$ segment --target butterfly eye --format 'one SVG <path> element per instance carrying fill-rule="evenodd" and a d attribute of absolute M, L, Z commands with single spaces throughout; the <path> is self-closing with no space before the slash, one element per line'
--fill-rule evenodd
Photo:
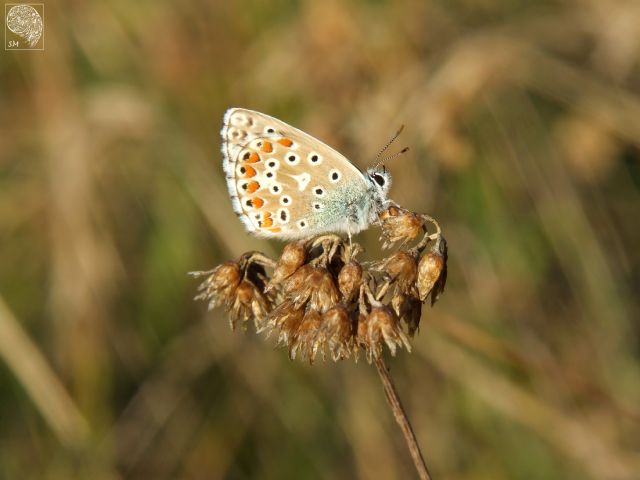
<path fill-rule="evenodd" d="M 340 180 L 341 176 L 341 174 L 338 170 L 334 169 L 329 172 L 329 179 L 332 183 L 336 183 Z"/>
<path fill-rule="evenodd" d="M 385 184 L 386 182 L 385 177 L 379 174 L 373 174 L 373 178 L 376 183 L 381 187 L 383 187 Z"/>

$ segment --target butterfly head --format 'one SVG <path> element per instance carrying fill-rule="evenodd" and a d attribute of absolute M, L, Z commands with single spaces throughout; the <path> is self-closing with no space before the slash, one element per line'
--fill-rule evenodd
<path fill-rule="evenodd" d="M 386 199 L 389 190 L 391 185 L 391 176 L 388 170 L 383 166 L 371 168 L 366 171 L 366 175 L 373 185 L 375 190 L 382 199 Z"/>

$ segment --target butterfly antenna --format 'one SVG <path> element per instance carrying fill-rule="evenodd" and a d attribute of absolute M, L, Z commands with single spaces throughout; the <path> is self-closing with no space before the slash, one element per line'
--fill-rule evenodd
<path fill-rule="evenodd" d="M 375 158 L 375 162 L 376 160 L 377 162 L 380 157 L 389 147 L 398 137 L 404 129 L 404 125 L 401 125 L 397 132 L 395 134 L 387 143 L 378 153 Z M 380 164 L 380 162 L 379 161 L 376 165 L 376 166 Z"/>
<path fill-rule="evenodd" d="M 409 151 L 409 147 L 405 147 L 400 151 L 385 157 L 381 159 L 374 165 L 374 169 L 382 165 L 386 162 L 391 160 Z"/>

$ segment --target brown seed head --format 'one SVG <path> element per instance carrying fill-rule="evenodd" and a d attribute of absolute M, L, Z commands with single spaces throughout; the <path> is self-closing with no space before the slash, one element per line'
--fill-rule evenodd
<path fill-rule="evenodd" d="M 297 355 L 303 359 L 309 359 L 311 363 L 314 361 L 319 349 L 323 347 L 323 338 L 321 334 L 322 316 L 316 311 L 307 311 L 304 315 L 295 335 L 290 343 L 289 353 L 291 358 L 295 359 Z"/>
<path fill-rule="evenodd" d="M 341 305 L 337 305 L 328 310 L 323 316 L 323 324 L 322 326 L 324 339 L 328 346 L 332 358 L 335 362 L 340 359 L 349 357 L 353 349 L 354 338 L 352 332 L 352 325 L 350 316 L 345 307 Z"/>
<path fill-rule="evenodd" d="M 310 280 L 315 285 L 315 289 L 313 290 L 309 304 L 309 308 L 316 310 L 323 313 L 336 305 L 339 300 L 339 293 L 332 276 L 325 268 L 317 268 L 316 271 Z"/>
<path fill-rule="evenodd" d="M 396 286 L 396 290 L 406 294 L 413 289 L 417 274 L 417 265 L 415 257 L 406 251 L 399 251 L 392 255 L 385 263 L 383 268 L 386 273 L 395 284 Z"/>
<path fill-rule="evenodd" d="M 305 248 L 302 242 L 297 242 L 293 243 L 290 243 L 285 246 L 282 254 L 277 264 L 272 278 L 266 290 L 271 290 L 276 285 L 288 278 L 302 266 L 305 260 L 306 254 Z"/>
<path fill-rule="evenodd" d="M 412 212 L 392 206 L 383 211 L 378 217 L 382 222 L 382 231 L 386 240 L 382 248 L 387 248 L 392 244 L 398 241 L 405 243 L 415 239 L 423 230 L 424 220 L 419 216 Z"/>
<path fill-rule="evenodd" d="M 392 299 L 392 307 L 399 318 L 406 323 L 409 336 L 413 337 L 415 333 L 418 329 L 420 324 L 422 305 L 422 303 L 419 299 L 412 295 L 395 294 Z"/>
<path fill-rule="evenodd" d="M 270 314 L 264 328 L 271 331 L 278 330 L 278 344 L 290 347 L 296 336 L 297 332 L 305 313 L 303 306 L 296 308 L 292 301 L 284 301 Z"/>
<path fill-rule="evenodd" d="M 394 356 L 399 346 L 410 350 L 407 334 L 413 336 L 419 328 L 422 302 L 431 294 L 432 305 L 444 288 L 446 277 L 447 249 L 438 223 L 426 215 L 418 215 L 393 205 L 379 215 L 386 243 L 399 241 L 406 243 L 423 233 L 422 239 L 413 249 L 398 251 L 382 261 L 361 264 L 354 259 L 361 248 L 334 234 L 326 234 L 286 245 L 277 263 L 260 252 L 246 252 L 235 262 L 227 262 L 208 272 L 194 272 L 193 276 L 205 276 L 196 299 L 209 300 L 209 308 L 223 304 L 228 313 L 232 330 L 240 320 L 245 328 L 249 319 L 254 319 L 256 330 L 276 335 L 278 344 L 288 347 L 291 358 L 298 356 L 313 362 L 320 353 L 324 359 L 327 353 L 335 361 L 352 356 L 357 360 L 361 348 L 370 362 L 381 355 L 385 345 Z M 435 224 L 436 233 L 429 235 L 425 227 L 425 221 Z M 436 244 L 421 257 L 417 258 L 430 242 Z"/>
<path fill-rule="evenodd" d="M 312 267 L 305 265 L 298 270 L 287 282 L 285 289 L 286 298 L 290 299 L 298 306 L 303 305 L 308 302 L 309 304 L 308 308 L 323 313 L 337 303 L 339 299 L 338 291 L 331 275 L 325 268 L 319 267 Z"/>
<path fill-rule="evenodd" d="M 379 213 L 379 220 L 384 221 L 392 217 L 400 215 L 402 210 L 400 207 L 394 206 L 393 205 L 386 208 L 386 209 Z"/>
<path fill-rule="evenodd" d="M 253 318 L 257 327 L 263 322 L 271 309 L 271 305 L 269 300 L 250 280 L 243 280 L 237 287 L 232 301 L 229 306 L 229 315 L 231 323 L 231 328 L 234 329 L 237 321 L 240 320 L 244 323 Z"/>
<path fill-rule="evenodd" d="M 241 272 L 238 264 L 232 261 L 228 261 L 218 266 L 210 272 L 195 272 L 191 275 L 198 276 L 209 274 L 205 281 L 201 283 L 198 289 L 201 292 L 194 298 L 197 300 L 209 300 L 208 309 L 210 310 L 218 306 L 225 304 L 229 304 L 233 299 L 233 295 L 241 280 Z"/>
<path fill-rule="evenodd" d="M 446 243 L 443 238 L 437 242 L 430 251 L 421 258 L 418 267 L 417 285 L 420 299 L 424 301 L 431 292 L 431 304 L 433 305 L 443 290 L 446 282 L 446 258 L 447 252 L 446 247 Z"/>
<path fill-rule="evenodd" d="M 284 292 L 287 297 L 291 297 L 295 295 L 302 289 L 309 284 L 309 280 L 314 271 L 315 271 L 314 267 L 308 264 L 305 264 L 295 271 L 289 278 L 285 280 L 284 285 Z"/>
<path fill-rule="evenodd" d="M 338 280 L 339 289 L 343 297 L 343 300 L 348 303 L 355 299 L 359 292 L 362 281 L 363 270 L 360 264 L 356 261 L 352 261 L 343 266 L 343 268 L 339 271 Z"/>
<path fill-rule="evenodd" d="M 368 317 L 365 313 L 359 312 L 357 318 L 356 339 L 358 344 L 366 349 L 368 346 Z"/>
<path fill-rule="evenodd" d="M 400 327 L 399 319 L 389 307 L 383 306 L 381 307 L 374 307 L 368 316 L 367 321 L 368 325 L 366 341 L 370 360 L 372 356 L 376 358 L 381 355 L 383 342 L 387 345 L 392 355 L 395 355 L 397 347 L 405 347 L 408 351 L 412 351 L 407 337 Z"/>

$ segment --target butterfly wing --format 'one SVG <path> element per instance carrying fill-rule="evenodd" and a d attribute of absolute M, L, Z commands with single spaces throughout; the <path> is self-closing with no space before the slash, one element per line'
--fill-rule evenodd
<path fill-rule="evenodd" d="M 313 137 L 279 120 L 259 112 L 233 107 L 225 113 L 222 131 L 223 166 L 234 210 L 249 232 L 259 236 L 286 239 L 293 239 L 329 231 L 346 231 L 346 204 L 365 195 L 368 184 L 362 172 L 340 153 Z"/>

